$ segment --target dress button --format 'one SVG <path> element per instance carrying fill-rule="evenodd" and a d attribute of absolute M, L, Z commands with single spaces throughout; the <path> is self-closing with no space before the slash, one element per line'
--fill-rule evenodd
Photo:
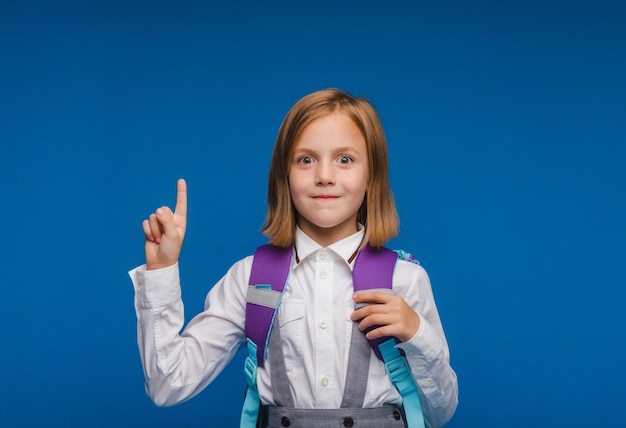
<path fill-rule="evenodd" d="M 353 427 L 354 423 L 353 419 L 350 417 L 346 417 L 343 422 L 343 426 L 348 428 Z"/>
<path fill-rule="evenodd" d="M 320 323 L 320 327 L 323 329 L 326 329 L 328 325 L 329 324 L 325 321 L 321 321 Z"/>
<path fill-rule="evenodd" d="M 281 418 L 281 425 L 284 427 L 289 427 L 290 425 L 290 420 L 289 418 L 284 416 L 284 417 Z"/>
<path fill-rule="evenodd" d="M 393 416 L 395 420 L 399 420 L 401 419 L 401 415 L 399 411 L 398 410 L 394 410 L 393 415 Z"/>
<path fill-rule="evenodd" d="M 320 273 L 320 277 L 323 279 L 326 279 L 328 275 L 327 276 L 327 272 L 323 271 Z"/>
<path fill-rule="evenodd" d="M 326 387 L 329 383 L 329 379 L 327 377 L 323 377 L 320 382 L 322 386 Z"/>

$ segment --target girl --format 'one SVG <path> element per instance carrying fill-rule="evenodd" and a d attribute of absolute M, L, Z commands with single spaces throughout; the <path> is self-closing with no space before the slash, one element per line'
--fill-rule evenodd
<path fill-rule="evenodd" d="M 263 230 L 272 245 L 293 249 L 289 275 L 277 314 L 279 344 L 269 348 L 267 363 L 256 374 L 259 397 L 272 425 L 285 426 L 360 426 L 405 426 L 400 417 L 379 419 L 375 411 L 364 420 L 338 419 L 331 409 L 339 409 L 348 394 L 361 394 L 362 409 L 397 409 L 403 399 L 391 382 L 382 363 L 368 347 L 362 356 L 366 369 L 360 388 L 345 380 L 348 376 L 353 323 L 371 339 L 394 335 L 406 357 L 413 378 L 418 387 L 426 426 L 441 427 L 452 417 L 457 405 L 457 378 L 449 363 L 449 352 L 427 274 L 420 265 L 399 259 L 393 272 L 393 294 L 380 291 L 353 293 L 352 270 L 359 252 L 366 244 L 377 249 L 397 233 L 398 221 L 388 178 L 387 146 L 380 119 L 370 102 L 336 89 L 318 91 L 299 100 L 287 114 L 279 130 L 269 170 L 268 210 Z M 146 264 L 130 272 L 136 292 L 135 304 L 138 321 L 138 342 L 149 396 L 159 406 L 174 405 L 192 397 L 212 382 L 245 343 L 246 294 L 254 256 L 238 261 L 208 293 L 204 311 L 193 318 L 181 334 L 184 318 L 179 279 L 178 260 L 186 230 L 186 182 L 178 180 L 176 208 L 161 207 L 144 222 Z M 287 407 L 301 411 L 276 419 L 277 412 Z M 286 378 L 283 383 L 275 380 L 281 366 Z"/>

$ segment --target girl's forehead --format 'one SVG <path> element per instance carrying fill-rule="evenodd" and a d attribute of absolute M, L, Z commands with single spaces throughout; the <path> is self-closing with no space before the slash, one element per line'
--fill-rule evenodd
<path fill-rule="evenodd" d="M 317 118 L 309 123 L 293 141 L 292 148 L 298 148 L 302 146 L 306 146 L 312 148 L 318 146 L 334 146 L 338 145 L 345 146 L 357 146 L 364 149 L 367 145 L 365 138 L 359 129 L 349 116 L 342 114 L 332 114 Z"/>
<path fill-rule="evenodd" d="M 293 144 L 296 144 L 305 136 L 312 133 L 321 134 L 346 133 L 358 134 L 361 137 L 366 138 L 364 136 L 355 122 L 348 114 L 340 111 L 335 111 L 318 116 L 311 120 L 298 131 L 294 139 Z"/>

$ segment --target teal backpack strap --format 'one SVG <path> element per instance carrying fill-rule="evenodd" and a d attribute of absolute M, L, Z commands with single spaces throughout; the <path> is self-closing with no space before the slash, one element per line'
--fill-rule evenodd
<path fill-rule="evenodd" d="M 240 428 L 251 428 L 256 427 L 259 410 L 260 400 L 257 385 L 257 371 L 258 367 L 257 356 L 257 346 L 249 338 L 247 341 L 248 356 L 245 361 L 244 368 L 246 380 L 248 384 L 240 421 Z"/>
<path fill-rule="evenodd" d="M 393 339 L 389 339 L 378 346 L 383 358 L 388 376 L 402 397 L 403 407 L 405 413 L 407 424 L 409 428 L 425 428 L 424 417 L 416 384 L 411 374 L 408 363 L 405 358 L 396 347 L 396 341 Z"/>

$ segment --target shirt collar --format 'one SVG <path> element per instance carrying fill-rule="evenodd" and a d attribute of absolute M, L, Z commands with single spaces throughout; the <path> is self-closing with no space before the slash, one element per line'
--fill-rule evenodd
<path fill-rule="evenodd" d="M 359 247 L 363 240 L 365 232 L 365 228 L 359 223 L 357 225 L 358 231 L 351 235 L 326 247 L 328 249 L 339 255 L 348 264 L 348 259 L 354 254 L 355 250 Z M 297 251 L 300 262 L 310 255 L 323 247 L 307 235 L 297 226 L 296 228 L 295 243 L 295 247 Z"/>

